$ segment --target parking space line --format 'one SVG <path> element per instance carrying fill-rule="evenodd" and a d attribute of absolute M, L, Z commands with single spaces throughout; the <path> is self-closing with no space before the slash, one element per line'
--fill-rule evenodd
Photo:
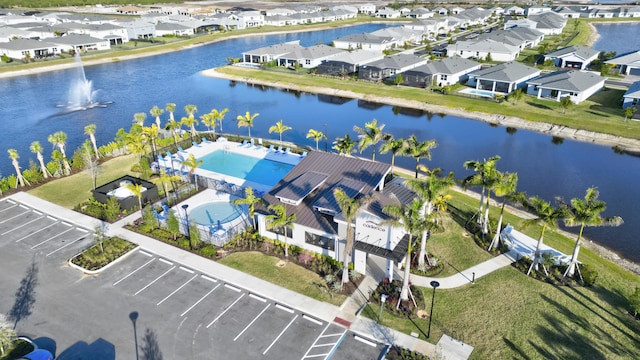
<path fill-rule="evenodd" d="M 242 291 L 240 289 L 233 286 L 229 284 L 225 284 L 224 286 L 231 290 L 238 292 Z"/>
<path fill-rule="evenodd" d="M 111 286 L 115 286 L 129 277 L 134 274 L 141 269 L 155 260 L 157 258 L 153 258 L 146 263 L 142 265 L 138 268 L 132 272 L 128 274 L 124 277 L 112 284 L 114 285 Z"/>
<path fill-rule="evenodd" d="M 180 269 L 186 272 L 193 274 L 194 272 L 193 270 L 186 268 L 182 266 L 179 266 Z"/>
<path fill-rule="evenodd" d="M 210 323 L 206 326 L 207 329 L 212 325 L 218 320 L 240 300 L 245 296 L 245 293 L 243 293 L 231 304 L 219 315 Z"/>
<path fill-rule="evenodd" d="M 31 247 L 31 249 L 34 249 L 47 242 L 68 232 L 73 230 L 73 228 L 70 228 L 66 230 L 49 238 L 49 239 L 43 241 Z"/>
<path fill-rule="evenodd" d="M 279 339 L 293 323 L 296 320 L 298 316 L 299 315 L 295 315 L 292 319 L 287 325 L 267 348 L 263 353 L 264 356 L 270 349 Z"/>
<path fill-rule="evenodd" d="M 304 359 L 310 357 L 314 357 L 318 355 L 309 356 L 309 352 L 315 347 L 316 347 L 317 342 L 319 341 L 322 336 L 321 334 L 320 336 L 318 336 L 314 342 L 308 349 L 304 356 L 301 358 Z M 331 324 L 329 323 L 327 323 L 327 324 L 321 333 L 322 335 L 326 331 Z"/>
<path fill-rule="evenodd" d="M 44 216 L 40 216 L 24 224 L 17 226 L 13 227 L 12 229 L 1 234 L 0 235 L 0 236 L 5 235 L 16 230 L 21 228 L 32 223 L 33 222 L 40 220 Z"/>
<path fill-rule="evenodd" d="M 18 214 L 8 218 L 1 221 L 0 220 L 0 224 L 4 223 L 11 220 L 21 216 L 29 212 L 28 210 L 23 212 L 22 212 Z"/>
<path fill-rule="evenodd" d="M 58 220 L 58 219 L 49 215 L 47 215 L 47 219 L 48 218 L 51 220 L 53 220 L 57 222 Z"/>
<path fill-rule="evenodd" d="M 26 235 L 21 238 L 15 241 L 18 242 L 19 242 L 26 238 L 31 236 L 35 234 L 48 228 L 57 224 L 57 222 L 56 222 L 42 228 L 30 234 Z M 52 219 L 56 221 L 58 220 L 54 219 Z M 48 215 L 47 217 L 49 217 Z"/>
<path fill-rule="evenodd" d="M 358 341 L 373 347 L 375 347 L 378 345 L 372 341 L 369 340 L 364 338 L 357 335 L 354 335 L 354 339 Z"/>
<path fill-rule="evenodd" d="M 205 275 L 201 275 L 201 279 L 202 278 L 211 282 L 217 283 L 219 281 L 217 280 L 212 278 Z"/>
<path fill-rule="evenodd" d="M 31 211 L 38 215 L 44 215 L 42 213 L 37 210 L 36 211 L 35 209 Z"/>
<path fill-rule="evenodd" d="M 345 338 L 347 331 L 347 329 L 345 329 L 338 341 L 335 344 L 333 348 L 327 356 L 328 359 L 332 357 L 335 352 L 338 348 Z"/>
<path fill-rule="evenodd" d="M 305 314 L 303 314 L 302 317 L 304 319 L 314 323 L 318 325 L 322 325 L 322 322 Z"/>
<path fill-rule="evenodd" d="M 172 266 L 173 264 L 173 262 L 171 262 L 162 258 L 159 258 L 160 261 L 168 265 Z"/>
<path fill-rule="evenodd" d="M 133 297 L 137 295 L 144 290 L 152 285 L 164 276 L 177 267 L 175 266 L 173 266 L 155 279 L 151 282 L 135 293 L 134 293 Z M 161 258 L 160 260 L 162 260 Z"/>
<path fill-rule="evenodd" d="M 154 256 L 153 255 L 142 250 L 139 250 L 138 252 L 146 256 L 150 257 Z"/>
<path fill-rule="evenodd" d="M 197 274 L 183 284 L 159 302 L 157 303 L 157 307 L 158 306 L 164 302 L 166 300 L 176 293 L 184 287 L 190 282 L 195 279 L 198 275 Z"/>
<path fill-rule="evenodd" d="M 215 290 L 222 284 L 218 284 L 206 294 L 203 296 L 190 307 L 186 310 L 180 315 L 181 317 L 188 313 L 188 312 L 196 306 L 202 301 Z"/>
<path fill-rule="evenodd" d="M 235 342 L 251 325 L 257 321 L 264 312 L 269 308 L 271 304 L 267 304 L 263 310 L 244 328 L 233 340 Z"/>
<path fill-rule="evenodd" d="M 249 296 L 254 299 L 255 299 L 264 303 L 265 301 L 266 303 L 266 299 L 256 295 L 252 293 L 250 293 Z"/>
<path fill-rule="evenodd" d="M 46 255 L 47 257 L 73 244 L 84 239 L 87 235 L 85 234 L 82 235 L 77 238 L 77 239 L 62 246 L 47 254 Z"/>
<path fill-rule="evenodd" d="M 290 313 L 294 313 L 294 310 L 279 304 L 276 304 L 275 307 L 282 310 Z"/>
<path fill-rule="evenodd" d="M 331 334 L 322 335 L 319 337 L 328 337 L 339 336 L 343 334 L 341 333 L 335 333 Z"/>
<path fill-rule="evenodd" d="M 303 358 L 303 359 L 307 358 L 324 357 L 326 358 L 329 353 L 322 353 L 324 354 L 308 355 L 304 357 Z"/>
<path fill-rule="evenodd" d="M 6 211 L 7 210 L 12 209 L 18 206 L 14 203 L 13 203 L 14 205 L 9 207 L 5 209 L 0 210 L 0 212 Z"/>

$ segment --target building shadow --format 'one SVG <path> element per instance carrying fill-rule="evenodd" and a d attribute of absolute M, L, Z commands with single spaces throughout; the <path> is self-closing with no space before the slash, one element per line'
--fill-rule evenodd
<path fill-rule="evenodd" d="M 116 360 L 115 351 L 115 346 L 109 342 L 101 338 L 99 338 L 90 344 L 80 340 L 62 352 L 56 359 L 59 360 L 77 360 L 81 359 L 102 360 Z"/>
<path fill-rule="evenodd" d="M 140 346 L 141 354 L 141 360 L 162 360 L 163 358 L 159 345 L 155 331 L 149 328 L 147 328 L 143 337 L 142 342 Z"/>
<path fill-rule="evenodd" d="M 20 321 L 29 317 L 32 313 L 33 307 L 36 301 L 35 295 L 36 295 L 35 289 L 38 283 L 38 267 L 34 258 L 25 275 L 20 282 L 20 287 L 16 290 L 14 303 L 7 315 L 7 320 L 14 322 L 14 330 Z"/>

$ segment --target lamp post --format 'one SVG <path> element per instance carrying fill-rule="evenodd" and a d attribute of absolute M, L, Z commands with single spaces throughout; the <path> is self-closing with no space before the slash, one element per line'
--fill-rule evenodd
<path fill-rule="evenodd" d="M 433 287 L 432 300 L 430 312 L 428 330 L 427 334 L 427 338 L 431 337 L 430 336 L 430 331 L 432 320 L 433 311 L 435 296 L 436 289 L 440 286 L 439 282 L 434 280 L 429 283 Z"/>
<path fill-rule="evenodd" d="M 385 294 L 381 294 L 380 311 L 379 316 L 379 320 L 380 324 L 382 320 L 382 316 L 383 306 L 386 301 L 387 297 L 387 295 Z"/>
<path fill-rule="evenodd" d="M 184 204 L 181 206 L 184 211 L 185 215 L 185 219 L 186 233 L 187 237 L 190 241 L 191 238 L 190 235 L 190 231 L 188 214 L 187 209 L 189 205 L 188 204 Z M 190 246 L 191 248 L 191 243 Z"/>

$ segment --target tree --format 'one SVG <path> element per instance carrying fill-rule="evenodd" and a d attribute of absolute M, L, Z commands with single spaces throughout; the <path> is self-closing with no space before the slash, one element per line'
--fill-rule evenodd
<path fill-rule="evenodd" d="M 159 128 L 161 128 L 161 121 L 160 117 L 164 112 L 165 111 L 157 106 L 154 106 L 150 111 L 151 117 L 152 115 L 155 119 L 156 126 Z"/>
<path fill-rule="evenodd" d="M 96 125 L 94 124 L 90 124 L 84 127 L 84 133 L 89 136 L 90 140 L 92 144 L 96 159 L 99 158 L 100 154 L 99 153 L 95 136 L 96 129 Z"/>
<path fill-rule="evenodd" d="M 167 229 L 173 236 L 173 240 L 175 241 L 177 237 L 180 233 L 180 225 L 179 221 L 174 212 L 170 210 L 167 215 Z"/>
<path fill-rule="evenodd" d="M 7 349 L 10 349 L 13 343 L 16 338 L 16 333 L 14 329 L 8 321 L 7 322 L 3 315 L 0 319 L 0 356 L 4 357 Z"/>
<path fill-rule="evenodd" d="M 284 234 L 285 252 L 285 257 L 288 258 L 288 244 L 287 229 L 293 229 L 294 224 L 296 220 L 296 214 L 287 215 L 286 208 L 282 205 L 276 204 L 272 204 L 267 208 L 273 213 L 266 216 L 266 223 L 268 229 L 275 229 L 282 230 Z"/>
<path fill-rule="evenodd" d="M 423 216 L 428 220 L 435 220 L 433 217 L 436 202 L 440 199 L 447 196 L 448 191 L 455 183 L 453 171 L 446 177 L 441 176 L 441 169 L 437 168 L 432 170 L 422 169 L 427 173 L 428 177 L 421 179 L 410 179 L 406 181 L 406 185 L 417 194 L 422 202 L 422 207 L 421 211 Z M 426 227 L 422 233 L 421 244 L 418 260 L 419 265 L 423 266 L 426 258 L 429 262 L 428 253 L 426 250 L 426 243 L 429 235 Z"/>
<path fill-rule="evenodd" d="M 205 125 L 210 132 L 213 127 L 214 133 L 215 136 L 215 132 L 216 120 L 212 113 L 207 113 L 200 116 L 201 123 Z"/>
<path fill-rule="evenodd" d="M 630 307 L 631 307 L 631 311 L 634 315 L 634 317 L 638 318 L 638 313 L 640 313 L 640 287 L 636 286 L 635 291 L 630 295 L 628 299 Z"/>
<path fill-rule="evenodd" d="M 271 133 L 275 132 L 279 133 L 280 139 L 280 143 L 281 147 L 283 145 L 282 134 L 284 132 L 293 129 L 289 126 L 284 125 L 282 120 L 279 120 L 276 124 L 271 126 L 268 131 Z"/>
<path fill-rule="evenodd" d="M 477 214 L 479 223 L 481 227 L 484 236 L 488 231 L 488 224 L 486 224 L 483 214 L 485 203 L 485 197 L 489 197 L 489 188 L 495 184 L 497 172 L 496 167 L 496 163 L 500 158 L 500 156 L 496 155 L 483 161 L 472 160 L 466 161 L 463 165 L 465 169 L 472 169 L 476 173 L 463 179 L 462 183 L 463 187 L 476 186 L 481 186 L 481 194 L 479 208 Z M 484 211 L 485 215 L 488 220 L 488 213 L 489 209 L 488 208 Z M 490 202 L 487 200 L 486 205 Z"/>
<path fill-rule="evenodd" d="M 92 155 L 92 149 L 91 145 L 87 139 L 81 147 L 80 151 L 81 151 L 83 159 L 85 169 L 91 178 L 93 191 L 97 186 L 97 177 L 99 169 L 97 162 Z"/>
<path fill-rule="evenodd" d="M 333 143 L 333 149 L 338 151 L 339 155 L 345 155 L 350 156 L 355 150 L 355 146 L 357 143 L 353 140 L 351 138 L 349 134 L 345 134 L 345 138 L 337 138 Z"/>
<path fill-rule="evenodd" d="M 397 86 L 401 85 L 404 81 L 403 77 L 401 73 L 400 73 L 396 75 L 394 79 L 394 84 Z"/>
<path fill-rule="evenodd" d="M 510 95 L 510 97 L 513 101 L 513 104 L 516 105 L 518 104 L 516 103 L 524 97 L 524 92 L 522 89 L 518 88 Z"/>
<path fill-rule="evenodd" d="M 538 197 L 532 197 L 523 201 L 524 208 L 530 212 L 534 213 L 536 217 L 532 219 L 528 219 L 523 222 L 525 227 L 535 224 L 541 225 L 541 232 L 537 242 L 536 249 L 534 253 L 534 258 L 530 267 L 526 274 L 529 275 L 532 269 L 538 271 L 538 265 L 542 265 L 544 271 L 547 276 L 549 276 L 544 264 L 544 260 L 540 251 L 543 241 L 545 230 L 548 228 L 553 229 L 557 228 L 559 222 L 566 216 L 566 212 L 560 207 L 554 207 L 548 202 Z"/>
<path fill-rule="evenodd" d="M 254 121 L 257 116 L 259 116 L 259 113 L 257 113 L 251 114 L 251 113 L 247 111 L 245 115 L 238 115 L 237 117 L 238 127 L 247 127 L 248 129 L 248 135 L 250 139 L 251 137 L 251 129 L 253 126 Z"/>
<path fill-rule="evenodd" d="M 587 189 L 584 199 L 573 198 L 568 204 L 561 201 L 562 205 L 567 212 L 567 216 L 563 219 L 565 225 L 570 227 L 579 226 L 580 228 L 578 237 L 576 241 L 570 262 L 562 278 L 563 280 L 568 276 L 572 278 L 577 267 L 578 255 L 583 232 L 586 226 L 592 227 L 597 226 L 618 226 L 623 223 L 623 219 L 619 216 L 609 217 L 603 217 L 600 215 L 606 208 L 606 203 L 598 199 L 599 193 L 596 187 L 592 187 Z"/>
<path fill-rule="evenodd" d="M 167 173 L 164 168 L 160 168 L 160 174 L 159 179 L 162 184 L 165 198 L 168 199 L 168 193 L 167 184 L 171 184 L 174 191 L 175 193 L 175 183 L 182 180 L 182 178 L 178 175 L 172 175 Z"/>
<path fill-rule="evenodd" d="M 143 127 L 142 130 L 142 134 L 143 138 L 147 139 L 151 146 L 152 153 L 154 158 L 154 160 L 157 152 L 157 150 L 156 141 L 159 135 L 159 128 L 155 125 L 157 124 L 153 124 L 149 127 Z"/>
<path fill-rule="evenodd" d="M 16 172 L 17 179 L 16 188 L 18 184 L 22 187 L 24 187 L 26 181 L 22 175 L 19 164 L 18 159 L 19 159 L 19 155 L 16 149 L 8 149 L 9 158 L 11 159 L 13 165 Z"/>
<path fill-rule="evenodd" d="M 573 102 L 572 102 L 570 97 L 569 96 L 565 96 L 560 99 L 560 104 L 563 110 L 562 113 L 565 114 L 567 109 L 572 105 L 573 105 Z"/>
<path fill-rule="evenodd" d="M 197 168 L 201 166 L 204 162 L 204 161 L 200 159 L 196 159 L 194 155 L 190 153 L 189 154 L 187 158 L 180 163 L 184 166 L 186 166 L 190 168 L 188 175 L 189 177 L 193 176 L 196 169 Z M 197 181 L 198 180 L 194 179 L 194 183 L 197 191 Z"/>
<path fill-rule="evenodd" d="M 400 295 L 401 301 L 408 301 L 410 292 L 409 283 L 411 261 L 412 245 L 414 237 L 418 236 L 427 226 L 424 216 L 422 214 L 422 203 L 419 199 L 415 198 L 411 203 L 403 205 L 387 205 L 383 207 L 382 211 L 391 217 L 391 218 L 382 222 L 382 224 L 387 224 L 398 227 L 402 227 L 408 235 L 408 246 L 405 260 L 403 282 Z M 400 302 L 397 303 L 399 308 Z"/>
<path fill-rule="evenodd" d="M 182 123 L 180 124 L 187 126 L 190 130 L 190 135 L 192 142 L 197 134 L 195 127 L 199 122 L 198 121 L 195 117 L 191 116 L 187 117 L 182 117 L 180 122 Z"/>
<path fill-rule="evenodd" d="M 625 118 L 624 120 L 626 123 L 627 119 L 632 118 L 635 113 L 637 110 L 637 108 L 632 106 L 630 106 L 624 109 L 624 114 Z"/>
<path fill-rule="evenodd" d="M 44 162 L 44 158 L 42 154 L 42 150 L 43 150 L 41 143 L 39 141 L 35 141 L 31 143 L 30 148 L 31 152 L 35 153 L 39 162 L 42 174 L 45 179 L 49 178 L 50 173 L 46 166 Z"/>
<path fill-rule="evenodd" d="M 167 103 L 165 107 L 165 109 L 169 114 L 169 120 L 171 121 L 175 121 L 174 116 L 174 112 L 176 108 L 176 104 L 174 103 Z"/>
<path fill-rule="evenodd" d="M 67 137 L 66 133 L 62 131 L 58 131 L 48 136 L 48 140 L 53 146 L 58 148 L 62 156 L 62 160 L 65 172 L 68 176 L 71 170 L 66 154 L 65 149 Z"/>
<path fill-rule="evenodd" d="M 488 63 L 493 61 L 492 57 L 490 52 L 488 52 L 486 56 L 485 61 L 486 62 Z"/>
<path fill-rule="evenodd" d="M 316 144 L 316 151 L 319 150 L 319 141 L 324 138 L 325 139 L 327 138 L 325 134 L 323 132 L 313 129 L 309 129 L 308 134 L 307 132 L 306 138 L 313 138 Z"/>
<path fill-rule="evenodd" d="M 145 121 L 147 116 L 146 113 L 142 112 L 140 112 L 134 114 L 134 120 L 133 122 L 141 127 L 144 126 L 144 121 Z"/>
<path fill-rule="evenodd" d="M 132 194 L 138 198 L 139 207 L 140 211 L 141 217 L 143 216 L 142 197 L 143 190 L 141 184 L 136 184 L 130 183 L 125 185 L 126 189 L 128 189 Z"/>
<path fill-rule="evenodd" d="M 217 123 L 219 123 L 220 127 L 220 134 L 222 137 L 223 133 L 223 120 L 225 116 L 229 110 L 230 109 L 226 108 L 222 110 L 212 109 L 211 114 Z"/>
<path fill-rule="evenodd" d="M 494 188 L 494 192 L 497 197 L 502 197 L 501 208 L 495 235 L 488 249 L 490 252 L 495 247 L 497 247 L 499 243 L 504 213 L 504 209 L 506 205 L 506 200 L 516 200 L 521 199 L 521 196 L 516 192 L 518 179 L 517 173 L 499 173 L 500 177 L 497 181 Z"/>
<path fill-rule="evenodd" d="M 175 119 L 170 119 L 165 128 L 170 131 L 174 140 L 174 144 L 177 148 L 178 144 L 177 142 L 178 140 L 178 133 L 181 128 L 182 124 L 181 123 L 174 120 Z"/>
<path fill-rule="evenodd" d="M 380 153 L 383 154 L 389 152 L 392 154 L 391 164 L 392 166 L 392 171 L 393 171 L 395 159 L 395 156 L 402 153 L 404 147 L 408 143 L 403 139 L 396 139 L 392 137 L 387 139 L 386 138 L 380 149 Z"/>
<path fill-rule="evenodd" d="M 415 167 L 415 178 L 418 178 L 418 174 L 420 162 L 420 159 L 425 158 L 428 160 L 431 160 L 431 150 L 437 146 L 437 142 L 434 140 L 428 140 L 420 142 L 415 135 L 411 135 L 405 142 L 399 154 L 402 155 L 414 158 L 416 162 Z"/>
<path fill-rule="evenodd" d="M 370 122 L 366 122 L 364 128 L 354 126 L 354 130 L 359 134 L 359 150 L 361 154 L 367 147 L 372 146 L 373 148 L 372 156 L 372 160 L 375 160 L 375 156 L 377 152 L 377 144 L 391 136 L 382 132 L 385 126 L 385 124 L 378 126 L 378 119 L 374 119 Z"/>
<path fill-rule="evenodd" d="M 346 241 L 343 253 L 343 262 L 342 279 L 341 284 L 343 285 L 349 281 L 349 267 L 350 259 L 355 241 L 355 221 L 358 215 L 359 211 L 371 201 L 371 197 L 366 197 L 352 198 L 344 192 L 344 190 L 338 188 L 334 190 L 334 196 L 337 203 L 340 208 L 342 216 L 345 218 L 347 225 Z"/>
<path fill-rule="evenodd" d="M 107 223 L 103 221 L 102 223 L 94 228 L 94 234 L 93 239 L 95 244 L 100 248 L 100 253 L 104 253 L 103 243 L 108 237 L 106 233 L 107 233 L 108 229 L 108 223 Z"/>
<path fill-rule="evenodd" d="M 263 204 L 265 200 L 255 195 L 254 190 L 250 187 L 245 187 L 245 198 L 238 198 L 233 200 L 232 203 L 237 206 L 240 205 L 248 205 L 248 214 L 251 219 L 251 223 L 254 230 L 256 229 L 255 218 L 255 206 L 259 204 Z"/>

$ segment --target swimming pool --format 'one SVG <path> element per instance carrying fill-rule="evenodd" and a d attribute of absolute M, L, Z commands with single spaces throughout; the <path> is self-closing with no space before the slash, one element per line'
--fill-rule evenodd
<path fill-rule="evenodd" d="M 279 182 L 294 166 L 292 165 L 275 161 L 247 156 L 222 150 L 217 150 L 201 158 L 203 160 L 202 169 L 231 176 L 264 185 L 273 186 Z"/>
<path fill-rule="evenodd" d="M 491 98 L 495 96 L 495 94 L 490 91 L 474 89 L 464 89 L 458 92 L 468 94 L 479 96 L 486 97 L 491 97 Z"/>
<path fill-rule="evenodd" d="M 202 204 L 195 207 L 189 211 L 189 217 L 191 221 L 197 224 L 205 226 L 217 225 L 219 221 L 221 225 L 232 221 L 239 217 L 242 213 L 242 209 L 239 207 L 234 205 L 228 201 L 215 201 Z"/>

